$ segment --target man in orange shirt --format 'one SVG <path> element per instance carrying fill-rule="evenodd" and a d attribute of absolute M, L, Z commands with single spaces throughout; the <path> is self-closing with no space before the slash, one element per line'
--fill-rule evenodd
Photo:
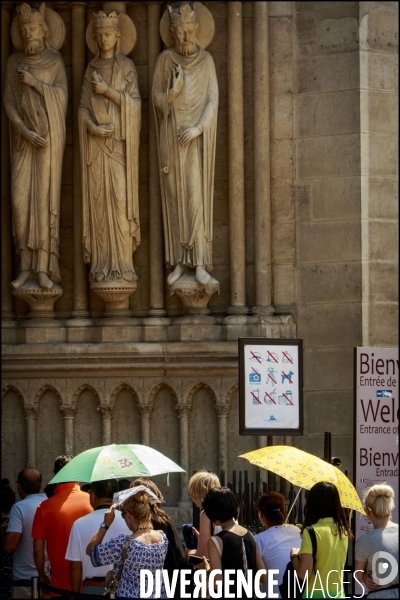
<path fill-rule="evenodd" d="M 93 511 L 90 503 L 89 494 L 81 491 L 77 482 L 68 482 L 57 485 L 53 496 L 41 503 L 37 508 L 32 527 L 32 536 L 34 540 L 34 561 L 41 581 L 50 585 L 50 578 L 52 586 L 67 590 L 71 590 L 69 575 L 69 561 L 65 560 L 66 551 L 72 526 L 76 520 Z M 68 462 L 74 457 L 70 455 L 60 455 L 54 463 L 54 470 L 55 474 Z M 48 557 L 51 568 L 51 577 L 45 573 L 45 545 L 46 541 Z"/>

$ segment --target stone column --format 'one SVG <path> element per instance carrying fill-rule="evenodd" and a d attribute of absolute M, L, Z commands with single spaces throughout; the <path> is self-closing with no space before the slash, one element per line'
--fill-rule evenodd
<path fill-rule="evenodd" d="M 114 407 L 106 405 L 105 406 L 101 406 L 97 409 L 100 411 L 102 418 L 103 441 L 103 445 L 110 445 L 112 442 L 112 437 L 111 422 L 112 420 Z"/>
<path fill-rule="evenodd" d="M 127 2 L 116 2 L 112 1 L 110 2 L 103 2 L 103 9 L 104 11 L 109 10 L 115 10 L 117 11 L 126 13 L 126 6 Z"/>
<path fill-rule="evenodd" d="M 180 465 L 185 471 L 185 473 L 181 473 L 181 486 L 180 503 L 187 504 L 190 500 L 188 490 L 189 472 L 188 474 L 189 466 L 189 416 L 191 408 L 189 405 L 176 405 L 175 407 L 177 411 L 179 420 L 180 430 Z"/>
<path fill-rule="evenodd" d="M 26 405 L 28 406 L 24 406 L 24 411 L 27 424 L 27 467 L 31 467 L 36 468 L 36 421 L 38 414 L 38 406 Z"/>
<path fill-rule="evenodd" d="M 228 473 L 227 471 L 228 467 L 228 444 L 227 423 L 227 419 L 229 412 L 230 406 L 226 404 L 216 404 L 215 408 L 218 420 L 218 432 L 219 454 L 219 469 L 224 471 L 226 479 L 227 481 Z"/>
<path fill-rule="evenodd" d="M 60 409 L 63 415 L 64 419 L 64 450 L 66 454 L 74 454 L 74 419 L 76 415 L 76 409 L 69 405 L 67 406 L 61 406 Z"/>
<path fill-rule="evenodd" d="M 244 185 L 244 135 L 243 112 L 243 57 L 242 2 L 227 2 L 228 20 L 228 46 L 227 50 L 228 78 L 228 129 L 229 139 L 228 143 L 229 151 L 229 226 L 231 298 L 228 314 L 235 315 L 243 315 L 247 314 L 245 287 L 245 208 Z"/>
<path fill-rule="evenodd" d="M 148 2 L 147 6 L 148 22 L 148 88 L 149 140 L 149 226 L 150 246 L 149 253 L 150 275 L 150 309 L 148 313 L 149 317 L 163 317 L 167 314 L 164 308 L 164 269 L 163 246 L 163 230 L 158 161 L 154 113 L 152 99 L 152 89 L 154 69 L 157 58 L 161 51 L 161 42 L 159 29 L 161 16 L 161 2 Z M 158 320 L 153 324 L 159 324 Z"/>
<path fill-rule="evenodd" d="M 253 65 L 254 91 L 254 163 L 255 229 L 254 233 L 255 245 L 255 270 L 256 304 L 252 312 L 256 314 L 271 314 L 275 311 L 271 304 L 272 269 L 271 264 L 271 225 L 270 202 L 270 130 L 269 107 L 269 52 L 268 1 L 254 1 L 253 6 L 254 42 L 254 61 Z"/>
<path fill-rule="evenodd" d="M 78 111 L 84 74 L 86 67 L 86 2 L 72 2 L 72 25 L 71 29 L 72 39 L 72 103 L 73 125 L 73 196 L 74 256 L 74 309 L 70 319 L 66 321 L 66 326 L 88 326 L 93 325 L 88 308 L 88 280 L 86 267 L 83 258 L 82 233 L 82 208 L 79 137 L 78 124 Z"/>
<path fill-rule="evenodd" d="M 268 446 L 268 436 L 262 435 L 263 436 L 258 436 L 258 446 L 259 448 L 263 448 L 267 446 Z"/>
<path fill-rule="evenodd" d="M 141 416 L 141 442 L 143 445 L 150 446 L 150 421 L 151 417 L 154 407 L 153 405 L 137 405 Z"/>
<path fill-rule="evenodd" d="M 2 327 L 16 327 L 16 322 L 14 320 L 13 305 L 10 284 L 13 278 L 12 267 L 13 262 L 12 255 L 10 185 L 10 161 L 9 138 L 8 132 L 9 126 L 8 119 L 4 110 L 2 110 L 2 163 L 1 170 L 2 174 L 1 183 L 1 217 L 2 221 L 1 228 L 2 276 L 1 287 L 1 295 Z M 1 48 L 2 56 L 1 60 L 2 72 L 2 99 L 4 94 L 4 89 L 6 66 L 7 61 L 10 51 L 10 11 L 12 7 L 12 2 L 2 2 L 1 11 Z"/>

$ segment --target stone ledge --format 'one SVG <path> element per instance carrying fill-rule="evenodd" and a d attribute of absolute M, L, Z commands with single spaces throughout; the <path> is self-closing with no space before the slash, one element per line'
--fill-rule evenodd
<path fill-rule="evenodd" d="M 184 318 L 177 319 L 171 324 L 160 324 L 156 326 L 147 324 L 145 318 L 140 326 L 137 319 L 132 319 L 132 325 L 128 322 L 123 326 L 118 324 L 113 327 L 106 325 L 102 326 L 100 318 L 94 327 L 65 327 L 60 321 L 60 326 L 56 328 L 44 325 L 40 327 L 29 327 L 30 321 L 25 322 L 18 327 L 2 329 L 4 347 L 17 346 L 20 353 L 24 345 L 31 347 L 43 344 L 71 347 L 71 352 L 75 352 L 74 346 L 82 344 L 89 349 L 92 345 L 98 350 L 103 343 L 118 344 L 118 350 L 122 344 L 131 343 L 139 343 L 141 348 L 149 344 L 153 351 L 155 346 L 181 342 L 194 343 L 235 341 L 239 337 L 255 337 L 290 338 L 295 337 L 296 326 L 294 319 L 291 315 L 251 315 L 238 317 L 232 316 L 224 319 L 223 324 L 202 323 L 195 321 L 195 317 L 186 317 L 187 322 L 183 322 Z M 116 351 L 110 348 L 111 353 Z"/>

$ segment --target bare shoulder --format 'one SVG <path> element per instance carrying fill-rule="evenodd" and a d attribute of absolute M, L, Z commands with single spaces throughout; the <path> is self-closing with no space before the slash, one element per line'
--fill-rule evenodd
<path fill-rule="evenodd" d="M 151 530 L 153 531 L 147 531 L 136 536 L 134 536 L 134 539 L 139 542 L 145 544 L 149 545 L 154 544 L 161 542 L 164 539 L 165 535 L 160 531 Z"/>
<path fill-rule="evenodd" d="M 232 528 L 233 533 L 234 533 L 240 536 L 245 536 L 248 532 L 248 530 L 240 525 L 235 525 L 233 529 Z"/>

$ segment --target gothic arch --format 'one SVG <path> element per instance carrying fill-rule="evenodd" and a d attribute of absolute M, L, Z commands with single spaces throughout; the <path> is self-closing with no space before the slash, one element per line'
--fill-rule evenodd
<path fill-rule="evenodd" d="M 62 405 L 63 401 L 60 393 L 57 389 L 56 387 L 51 384 L 43 384 L 36 393 L 34 399 L 34 403 L 35 405 L 39 405 L 42 395 L 47 391 L 53 391 L 56 396 L 58 400 L 60 405 Z"/>
<path fill-rule="evenodd" d="M 100 406 L 101 404 L 100 396 L 96 389 L 94 387 L 87 383 L 83 383 L 74 393 L 72 397 L 72 405 L 75 409 L 76 408 L 78 400 L 83 391 L 88 390 L 90 390 L 95 396 L 97 400 L 98 405 Z"/>
<path fill-rule="evenodd" d="M 230 387 L 226 395 L 226 397 L 224 403 L 230 406 L 232 398 L 232 397 L 239 387 L 239 383 L 238 382 L 236 383 Z"/>
<path fill-rule="evenodd" d="M 168 384 L 164 381 L 161 381 L 153 387 L 149 393 L 147 399 L 146 404 L 153 404 L 156 395 L 160 389 L 167 389 L 175 399 L 175 404 L 179 403 L 178 402 L 178 396 L 175 390 Z"/>
<path fill-rule="evenodd" d="M 200 381 L 199 382 L 192 386 L 186 396 L 185 403 L 189 405 L 190 406 L 192 405 L 192 401 L 195 394 L 198 390 L 203 389 L 207 390 L 214 399 L 214 404 L 218 403 L 217 402 L 217 396 L 215 392 L 207 383 Z"/>
<path fill-rule="evenodd" d="M 139 397 L 135 389 L 130 385 L 124 382 L 121 382 L 114 388 L 110 395 L 109 399 L 109 403 L 110 407 L 115 405 L 115 401 L 120 391 L 125 390 L 127 390 L 132 393 L 133 396 L 136 404 L 139 404 Z"/>
<path fill-rule="evenodd" d="M 21 403 L 23 407 L 25 403 L 24 398 L 20 390 L 15 385 L 11 383 L 8 383 L 3 386 L 2 391 L 2 400 L 4 399 L 8 392 L 12 391 L 15 392 Z"/>

